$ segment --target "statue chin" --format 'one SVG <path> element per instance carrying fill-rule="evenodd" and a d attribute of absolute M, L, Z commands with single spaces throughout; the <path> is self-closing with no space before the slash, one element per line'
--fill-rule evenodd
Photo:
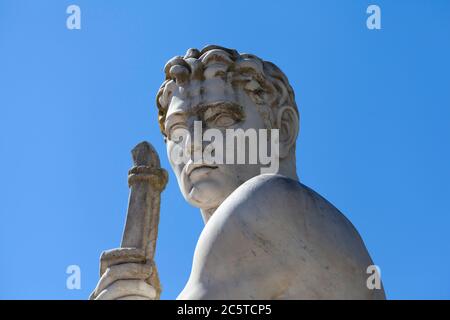
<path fill-rule="evenodd" d="M 206 209 L 217 208 L 229 195 L 233 190 L 226 192 L 228 188 L 224 188 L 223 184 L 219 183 L 212 179 L 206 179 L 190 184 L 188 188 L 184 188 L 183 193 L 187 201 L 192 205 L 201 209 Z"/>

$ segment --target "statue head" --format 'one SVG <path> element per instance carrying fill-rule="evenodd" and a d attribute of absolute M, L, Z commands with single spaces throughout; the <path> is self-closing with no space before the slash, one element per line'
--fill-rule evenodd
<path fill-rule="evenodd" d="M 274 136 L 278 139 L 265 150 L 277 157 L 276 172 L 297 180 L 295 153 L 295 144 L 299 129 L 299 116 L 293 90 L 283 72 L 275 65 L 250 54 L 240 54 L 236 50 L 210 45 L 201 50 L 189 49 L 184 57 L 177 56 L 168 61 L 164 68 L 165 80 L 158 92 L 156 100 L 159 112 L 158 117 L 160 128 L 166 142 L 168 156 L 183 195 L 188 202 L 201 209 L 205 221 L 229 195 L 244 182 L 262 173 L 265 165 L 261 159 L 251 162 L 249 159 L 255 145 L 261 146 L 261 142 L 268 144 Z M 209 154 L 225 158 L 232 151 L 232 159 L 239 152 L 244 152 L 246 161 L 234 163 L 216 163 L 197 161 L 192 159 L 196 152 L 206 152 L 209 147 Z M 245 145 L 228 145 L 229 140 L 224 142 L 215 134 L 233 132 L 261 132 L 268 131 L 267 135 L 258 135 L 259 144 L 251 141 L 250 134 L 244 136 Z M 209 141 L 220 142 L 227 146 L 222 149 L 214 148 L 203 140 L 197 144 L 192 141 L 200 127 L 200 137 L 209 137 Z M 185 161 L 176 161 L 176 156 L 181 152 L 187 156 Z M 207 134 L 208 129 L 214 135 Z M 182 129 L 185 134 L 178 134 Z"/>

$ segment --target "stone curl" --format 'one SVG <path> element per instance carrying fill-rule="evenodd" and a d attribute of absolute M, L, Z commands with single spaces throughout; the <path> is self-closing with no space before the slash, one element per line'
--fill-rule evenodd
<path fill-rule="evenodd" d="M 165 136 L 164 124 L 167 112 L 173 92 L 179 87 L 186 87 L 190 81 L 202 81 L 216 77 L 220 77 L 234 87 L 241 86 L 259 108 L 261 114 L 268 128 L 273 128 L 274 120 L 274 111 L 286 105 L 293 107 L 298 112 L 294 92 L 286 76 L 275 64 L 263 60 L 252 54 L 239 53 L 235 50 L 215 45 L 209 45 L 200 50 L 194 48 L 188 49 L 183 57 L 177 56 L 169 60 L 164 67 L 165 79 L 156 96 L 156 102 L 158 109 L 158 120 L 161 132 Z"/>

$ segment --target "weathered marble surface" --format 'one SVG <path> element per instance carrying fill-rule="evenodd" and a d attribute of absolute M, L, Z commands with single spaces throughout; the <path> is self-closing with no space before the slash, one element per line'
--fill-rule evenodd
<path fill-rule="evenodd" d="M 385 296 L 383 290 L 368 290 L 366 268 L 373 263 L 358 233 L 349 221 L 331 204 L 315 192 L 297 181 L 284 176 L 267 174 L 254 177 L 235 190 L 219 207 L 206 225 L 199 239 L 195 253 L 193 267 L 188 283 L 178 298 L 183 299 L 381 299 Z"/>
<path fill-rule="evenodd" d="M 234 50 L 215 46 L 209 46 L 201 50 L 189 49 L 185 56 L 172 58 L 165 67 L 166 78 L 157 95 L 160 128 L 166 140 L 167 152 L 181 191 L 187 202 L 199 208 L 205 222 L 205 227 L 197 243 L 190 278 L 178 299 L 384 299 L 384 289 L 368 290 L 366 268 L 373 263 L 361 238 L 350 222 L 331 204 L 315 192 L 299 182 L 296 165 L 295 145 L 299 129 L 299 115 L 293 91 L 284 73 L 273 64 L 262 60 L 253 55 L 241 54 Z M 260 174 L 262 164 L 219 164 L 215 166 L 198 166 L 191 162 L 178 164 L 171 156 L 171 152 L 177 145 L 170 137 L 170 126 L 174 123 L 180 124 L 191 131 L 193 121 L 205 121 L 205 127 L 255 129 L 278 128 L 280 133 L 279 148 L 280 165 L 277 174 Z M 157 299 L 159 284 L 154 263 L 142 250 L 123 250 L 113 253 L 120 256 L 114 264 L 105 264 L 100 282 L 93 294 L 92 299 L 142 298 Z M 240 118 L 228 113 L 226 106 L 238 106 L 243 109 Z M 220 122 L 204 120 L 219 107 L 219 114 Z M 108 253 L 100 259 L 108 262 Z"/>

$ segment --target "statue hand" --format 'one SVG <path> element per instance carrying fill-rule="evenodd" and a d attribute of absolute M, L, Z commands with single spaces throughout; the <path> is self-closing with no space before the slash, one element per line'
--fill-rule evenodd
<path fill-rule="evenodd" d="M 144 253 L 138 249 L 119 248 L 103 252 L 100 259 L 101 263 L 101 277 L 96 287 L 89 298 L 92 300 L 151 300 L 159 299 L 160 291 L 160 284 L 156 266 L 153 261 L 146 261 Z"/>
<path fill-rule="evenodd" d="M 128 182 L 130 189 L 128 208 L 126 222 L 122 238 L 121 247 L 103 252 L 100 258 L 100 279 L 89 299 L 102 300 L 135 299 L 153 300 L 159 299 L 161 290 L 154 258 L 158 228 L 160 204 L 160 195 L 167 182 L 167 172 L 161 168 L 158 155 L 154 148 L 147 142 L 142 142 L 132 149 L 133 166 L 128 173 Z"/>

